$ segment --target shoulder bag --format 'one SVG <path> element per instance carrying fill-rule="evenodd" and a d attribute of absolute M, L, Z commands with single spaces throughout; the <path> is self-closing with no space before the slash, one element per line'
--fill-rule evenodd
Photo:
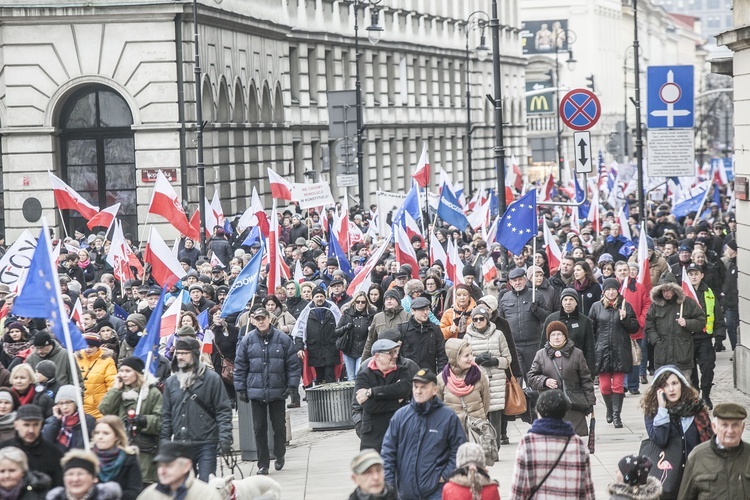
<path fill-rule="evenodd" d="M 217 344 L 214 341 L 214 345 L 220 357 L 221 361 L 221 370 L 220 375 L 223 381 L 229 385 L 233 385 L 234 363 L 232 360 L 230 360 L 223 356 Z"/>
<path fill-rule="evenodd" d="M 504 414 L 510 416 L 515 416 L 523 414 L 527 411 L 527 404 L 526 397 L 517 379 L 511 375 L 510 379 L 506 380 L 506 390 L 505 405 L 503 411 Z"/>
<path fill-rule="evenodd" d="M 566 399 L 570 402 L 572 410 L 584 412 L 588 410 L 591 406 L 591 405 L 586 398 L 585 394 L 580 390 L 569 390 L 565 380 L 562 375 L 553 358 L 552 363 L 558 374 L 562 387 L 562 391 Z"/>
<path fill-rule="evenodd" d="M 640 447 L 639 454 L 648 457 L 654 465 L 648 474 L 658 479 L 662 485 L 662 491 L 663 497 L 672 498 L 676 498 L 680 487 L 685 463 L 684 459 L 682 441 L 680 436 L 673 437 L 671 436 L 665 448 L 661 448 L 649 439 L 643 440 Z"/>
<path fill-rule="evenodd" d="M 477 417 L 471 416 L 463 397 L 460 400 L 465 413 L 465 428 L 468 441 L 480 445 L 484 451 L 485 455 L 485 460 L 488 466 L 493 465 L 498 459 L 497 432 L 487 418 L 482 419 Z"/>

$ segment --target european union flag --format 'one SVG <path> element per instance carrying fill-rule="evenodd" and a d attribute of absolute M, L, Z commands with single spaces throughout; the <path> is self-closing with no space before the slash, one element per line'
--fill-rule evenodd
<path fill-rule="evenodd" d="M 262 235 L 259 226 L 254 226 L 248 235 L 241 245 L 250 247 L 256 242 L 262 242 Z"/>
<path fill-rule="evenodd" d="M 198 315 L 197 318 L 200 329 L 203 331 L 209 326 L 209 309 L 206 309 Z"/>
<path fill-rule="evenodd" d="M 677 218 L 683 217 L 692 212 L 697 212 L 704 203 L 708 193 L 708 188 L 705 191 L 701 192 L 694 196 L 679 203 L 674 206 L 671 213 Z"/>
<path fill-rule="evenodd" d="M 398 223 L 405 227 L 404 212 L 407 210 L 414 220 L 417 221 L 422 217 L 421 211 L 419 205 L 419 197 L 417 184 L 413 182 L 412 186 L 403 203 L 396 211 L 393 215 L 392 220 L 392 224 Z"/>
<path fill-rule="evenodd" d="M 462 231 L 465 231 L 469 224 L 457 197 L 445 183 L 442 187 L 437 214 L 439 218 Z"/>
<path fill-rule="evenodd" d="M 44 318 L 49 321 L 51 330 L 55 337 L 70 351 L 85 349 L 87 345 L 80 332 L 64 312 L 56 266 L 53 266 L 51 247 L 48 235 L 48 230 L 45 222 L 29 267 L 26 280 L 19 296 L 15 299 L 12 311 L 15 315 L 33 318 Z M 66 335 L 64 322 L 68 324 L 68 335 Z"/>
<path fill-rule="evenodd" d="M 337 259 L 340 269 L 346 274 L 348 282 L 353 279 L 354 275 L 351 265 L 339 243 L 335 237 L 331 237 L 329 246 L 328 247 L 328 258 L 332 257 Z"/>
<path fill-rule="evenodd" d="M 579 219 L 586 220 L 588 216 L 590 209 L 591 202 L 587 200 L 582 204 L 578 207 L 578 211 Z M 586 198 L 586 193 L 580 185 L 576 176 L 575 179 L 575 201 L 578 202 Z"/>
<path fill-rule="evenodd" d="M 231 224 L 228 218 L 225 218 L 224 221 L 223 228 L 226 233 L 227 234 L 231 236 L 234 234 L 234 229 Z"/>
<path fill-rule="evenodd" d="M 148 354 L 152 352 L 152 359 L 150 364 L 149 371 L 155 376 L 158 365 L 158 349 L 160 342 L 160 328 L 164 305 L 164 299 L 167 289 L 163 287 L 158 301 L 144 329 L 144 334 L 139 341 L 134 350 L 133 355 L 138 357 L 147 363 Z"/>
<path fill-rule="evenodd" d="M 235 280 L 226 297 L 221 312 L 221 317 L 224 318 L 236 312 L 242 311 L 256 292 L 259 280 L 261 265 L 264 253 L 259 250 L 242 270 Z"/>
<path fill-rule="evenodd" d="M 536 206 L 536 189 L 531 191 L 508 206 L 507 210 L 499 220 L 497 230 L 496 241 L 512 253 L 516 255 L 520 254 L 526 244 L 532 237 L 536 237 L 538 230 L 538 222 Z"/>
<path fill-rule="evenodd" d="M 126 322 L 128 314 L 120 305 L 116 304 L 114 304 L 114 306 L 113 315 L 118 318 Z"/>

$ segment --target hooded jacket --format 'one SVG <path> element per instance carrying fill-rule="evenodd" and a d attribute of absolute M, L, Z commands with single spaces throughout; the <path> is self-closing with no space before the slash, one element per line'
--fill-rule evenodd
<path fill-rule="evenodd" d="M 28 356 L 26 363 L 35 369 L 37 364 L 43 360 L 49 360 L 55 363 L 56 367 L 56 373 L 55 378 L 59 385 L 63 385 L 72 384 L 72 373 L 68 359 L 67 351 L 56 341 L 53 340 L 54 346 L 51 352 L 45 357 L 40 356 L 37 352 L 34 352 Z"/>
<path fill-rule="evenodd" d="M 84 351 L 80 351 L 77 355 L 77 359 L 80 367 L 82 377 L 81 382 L 84 387 L 83 407 L 86 413 L 97 419 L 101 418 L 102 414 L 98 407 L 108 390 L 113 386 L 117 371 L 114 361 L 110 356 L 106 355 L 102 349 L 98 349 L 95 353 L 89 356 Z"/>
<path fill-rule="evenodd" d="M 459 416 L 460 421 L 465 425 L 467 415 L 481 419 L 486 419 L 490 406 L 490 394 L 489 381 L 486 374 L 476 365 L 472 361 L 472 366 L 481 372 L 481 378 L 474 384 L 471 392 L 463 397 L 453 394 L 447 386 L 442 373 L 438 373 L 438 397 Z M 449 339 L 446 345 L 446 352 L 448 356 L 450 368 L 445 370 L 458 370 L 457 362 L 459 353 L 470 346 L 468 340 Z M 462 374 L 467 375 L 468 370 Z"/>
<path fill-rule="evenodd" d="M 483 333 L 476 329 L 473 324 L 468 327 L 464 340 L 468 341 L 475 357 L 483 353 L 488 352 L 492 358 L 497 360 L 497 366 L 482 365 L 481 368 L 487 377 L 489 388 L 489 412 L 504 410 L 506 391 L 506 370 L 511 366 L 512 356 L 505 335 L 492 322 L 488 321 L 488 326 Z M 450 360 L 450 353 L 447 354 Z"/>
<path fill-rule="evenodd" d="M 398 410 L 392 418 L 384 439 L 381 454 L 384 461 L 385 481 L 396 487 L 401 499 L 416 499 L 428 497 L 437 491 L 440 479 L 447 481 L 456 468 L 456 454 L 459 446 L 467 440 L 458 416 L 436 396 L 424 403 L 417 403 L 413 399 L 409 405 Z"/>
<path fill-rule="evenodd" d="M 662 489 L 659 479 L 653 476 L 649 476 L 645 485 L 637 486 L 633 486 L 620 482 L 611 483 L 608 487 L 608 491 L 610 495 L 609 500 L 660 500 Z"/>
<path fill-rule="evenodd" d="M 680 370 L 691 369 L 694 365 L 694 347 L 693 334 L 701 332 L 706 324 L 706 317 L 704 312 L 692 298 L 686 297 L 681 287 L 676 284 L 674 276 L 665 272 L 657 286 L 652 289 L 651 294 L 652 303 L 646 316 L 645 333 L 650 344 L 654 345 L 654 363 L 657 368 L 667 364 L 675 364 Z M 668 288 L 674 292 L 673 298 L 668 301 L 663 298 L 662 292 Z M 687 321 L 683 328 L 675 321 L 681 317 Z"/>

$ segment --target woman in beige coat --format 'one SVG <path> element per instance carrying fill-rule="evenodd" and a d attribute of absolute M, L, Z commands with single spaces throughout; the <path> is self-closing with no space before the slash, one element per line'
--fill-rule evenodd
<path fill-rule="evenodd" d="M 445 347 L 449 362 L 438 377 L 438 395 L 448 407 L 452 409 L 458 416 L 466 433 L 467 425 L 466 418 L 467 414 L 485 420 L 490 407 L 490 391 L 489 382 L 486 375 L 474 362 L 474 353 L 467 339 L 447 339 Z"/>
<path fill-rule="evenodd" d="M 490 393 L 490 402 L 488 418 L 498 433 L 498 447 L 502 440 L 502 425 L 503 411 L 505 407 L 506 387 L 506 369 L 510 367 L 512 356 L 504 333 L 491 321 L 492 313 L 489 307 L 481 304 L 472 311 L 472 324 L 468 326 L 465 338 L 470 344 L 473 351 L 475 363 L 479 365 L 488 378 Z"/>

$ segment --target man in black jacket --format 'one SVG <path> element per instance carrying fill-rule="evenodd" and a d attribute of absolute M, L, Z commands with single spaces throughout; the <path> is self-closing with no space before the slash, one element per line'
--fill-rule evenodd
<path fill-rule="evenodd" d="M 336 339 L 335 328 L 341 316 L 340 312 L 336 306 L 326 299 L 326 291 L 320 287 L 316 287 L 312 293 L 312 301 L 300 315 L 294 335 L 295 344 L 301 360 L 307 354 L 309 366 L 314 367 L 316 375 L 315 384 L 336 382 L 335 367 L 340 364 L 340 353 L 335 344 Z"/>
<path fill-rule="evenodd" d="M 197 316 L 205 310 L 210 309 L 216 305 L 213 301 L 209 300 L 204 297 L 204 290 L 203 285 L 197 283 L 190 286 L 189 289 L 190 301 L 186 304 L 182 304 L 182 310 L 192 312 Z"/>
<path fill-rule="evenodd" d="M 62 454 L 55 445 L 44 439 L 41 435 L 43 416 L 41 408 L 32 404 L 20 406 L 17 411 L 16 418 L 13 425 L 17 436 L 0 444 L 0 448 L 12 446 L 20 449 L 27 455 L 29 470 L 46 474 L 51 478 L 53 487 L 63 485 L 62 471 L 60 462 Z"/>
<path fill-rule="evenodd" d="M 410 371 L 407 364 L 399 364 L 397 360 L 399 355 L 399 344 L 391 340 L 384 339 L 374 342 L 372 349 L 373 357 L 365 367 L 364 365 L 357 375 L 355 386 L 355 399 L 361 407 L 361 425 L 356 429 L 361 440 L 360 450 L 371 448 L 379 452 L 391 418 L 400 407 L 407 405 L 411 395 Z"/>
<path fill-rule="evenodd" d="M 278 472 L 284 467 L 286 450 L 285 399 L 298 388 L 301 372 L 300 363 L 290 337 L 270 325 L 270 313 L 264 308 L 257 308 L 253 315 L 256 328 L 243 337 L 238 346 L 235 360 L 234 383 L 238 400 L 251 403 L 255 439 L 258 451 L 258 475 L 268 475 L 270 460 L 268 445 L 268 424 L 269 414 L 273 431 L 275 468 Z"/>
<path fill-rule="evenodd" d="M 430 301 L 422 296 L 412 301 L 412 317 L 406 322 L 399 325 L 398 329 L 402 337 L 401 355 L 413 361 L 421 368 L 428 368 L 439 373 L 449 361 L 445 351 L 445 341 L 440 328 L 429 320 L 430 306 Z"/>

